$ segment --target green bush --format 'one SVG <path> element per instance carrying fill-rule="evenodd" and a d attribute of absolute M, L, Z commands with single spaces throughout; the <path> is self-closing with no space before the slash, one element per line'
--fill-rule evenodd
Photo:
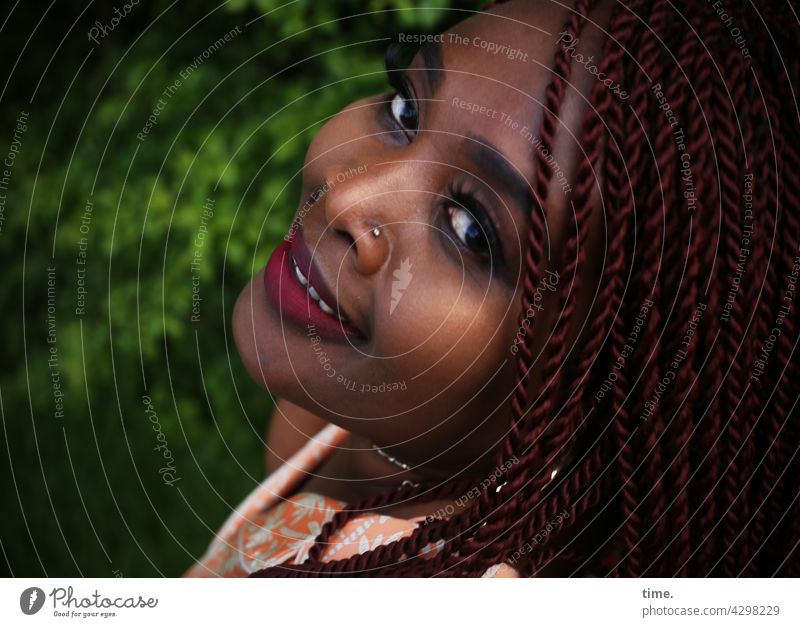
<path fill-rule="evenodd" d="M 97 43 L 87 40 L 90 27 L 114 18 L 113 5 L 93 3 L 86 11 L 55 6 L 40 23 L 39 4 L 3 31 L 6 66 L 18 61 L 1 103 L 6 129 L 0 138 L 3 159 L 21 113 L 29 114 L 10 176 L 0 235 L 4 279 L 0 285 L 6 330 L 0 390 L 4 451 L 2 546 L 9 575 L 177 576 L 200 554 L 228 512 L 263 475 L 263 436 L 272 401 L 246 376 L 233 347 L 229 321 L 235 297 L 287 230 L 299 194 L 299 172 L 308 143 L 323 121 L 351 100 L 385 89 L 381 57 L 388 38 L 401 30 L 434 31 L 462 18 L 443 1 L 297 2 L 278 8 L 269 0 L 233 0 L 226 5 L 162 2 L 137 4 Z M 199 320 L 192 321 L 193 279 L 201 298 Z M 164 448 L 172 455 L 171 475 L 165 472 Z M 155 124 L 143 132 L 162 98 Z M 213 215 L 202 208 L 213 198 Z M 214 44 L 228 32 L 230 41 Z"/>

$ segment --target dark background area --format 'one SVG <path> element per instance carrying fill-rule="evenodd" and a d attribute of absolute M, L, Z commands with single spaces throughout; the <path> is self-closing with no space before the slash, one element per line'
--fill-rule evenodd
<path fill-rule="evenodd" d="M 0 380 L 1 575 L 23 576 L 178 576 L 200 555 L 227 514 L 263 476 L 263 436 L 273 401 L 246 376 L 231 341 L 229 318 L 236 296 L 286 232 L 297 204 L 303 158 L 310 139 L 326 118 L 350 101 L 386 89 L 382 57 L 390 38 L 401 32 L 435 32 L 467 16 L 446 1 L 290 2 L 235 0 L 224 4 L 156 1 L 128 6 L 120 3 L 19 3 L 3 9 L 0 160 L 10 159 L 0 217 L 0 304 L 4 328 Z M 87 37 L 94 26 L 97 43 Z M 155 122 L 144 132 L 155 109 Z"/>

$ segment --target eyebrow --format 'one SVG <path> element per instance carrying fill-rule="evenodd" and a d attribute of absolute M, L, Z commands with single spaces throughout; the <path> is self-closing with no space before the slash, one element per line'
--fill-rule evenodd
<path fill-rule="evenodd" d="M 530 185 L 527 181 L 514 167 L 505 155 L 485 138 L 478 135 L 470 135 L 466 136 L 467 144 L 467 154 L 476 166 L 488 173 L 488 177 L 495 181 L 502 187 L 508 191 L 508 195 L 513 198 L 514 202 L 524 210 L 526 218 L 531 211 L 533 198 Z"/>
<path fill-rule="evenodd" d="M 441 45 L 438 41 L 429 41 L 422 45 L 419 50 L 423 63 L 423 68 L 425 72 L 425 76 L 431 93 L 437 92 L 444 78 Z"/>

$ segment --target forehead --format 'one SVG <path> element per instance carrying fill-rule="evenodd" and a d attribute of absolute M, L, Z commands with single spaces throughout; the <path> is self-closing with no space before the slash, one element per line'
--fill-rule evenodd
<path fill-rule="evenodd" d="M 505 85 L 510 89 L 496 90 L 508 96 L 508 91 L 516 89 L 528 92 L 547 80 L 558 34 L 562 29 L 567 13 L 562 6 L 547 2 L 508 3 L 488 12 L 478 13 L 443 34 L 442 41 L 443 58 L 448 69 L 464 72 L 479 77 L 487 77 L 496 81 L 494 86 Z"/>
<path fill-rule="evenodd" d="M 531 125 L 537 118 L 550 76 L 550 71 L 559 35 L 568 16 L 568 12 L 563 5 L 544 0 L 540 1 L 514 2 L 499 5 L 490 11 L 476 14 L 443 34 L 441 48 L 447 82 L 453 91 L 472 92 L 481 104 L 513 117 L 515 122 Z"/>

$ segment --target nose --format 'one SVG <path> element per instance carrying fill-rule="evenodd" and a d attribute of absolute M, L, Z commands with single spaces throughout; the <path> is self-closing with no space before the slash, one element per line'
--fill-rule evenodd
<path fill-rule="evenodd" d="M 366 172 L 366 165 L 359 168 L 351 168 L 328 171 L 326 176 L 330 189 L 325 200 L 325 215 L 330 229 L 348 241 L 351 245 L 357 271 L 364 275 L 370 275 L 379 271 L 385 264 L 391 255 L 393 240 L 391 223 L 396 223 L 396 216 L 391 216 L 390 206 L 394 201 L 392 192 L 387 189 L 386 181 L 379 183 L 380 176 Z"/>

